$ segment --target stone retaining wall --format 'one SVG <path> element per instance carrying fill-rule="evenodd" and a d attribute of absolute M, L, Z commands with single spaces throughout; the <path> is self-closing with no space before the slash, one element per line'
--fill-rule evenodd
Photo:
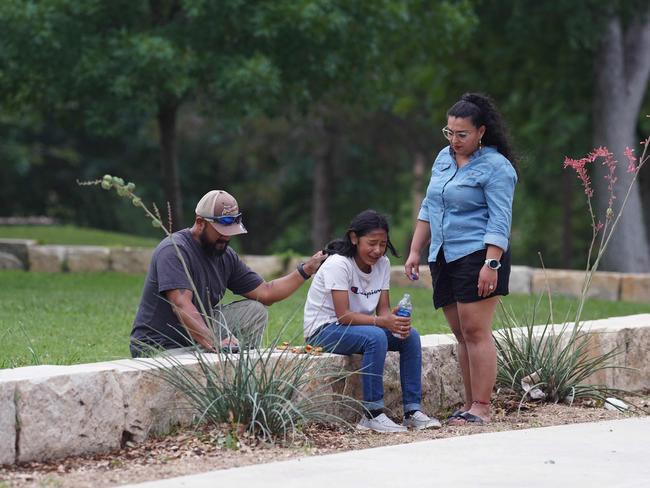
<path fill-rule="evenodd" d="M 145 273 L 148 269 L 149 264 L 153 252 L 152 248 L 131 247 L 115 248 L 94 246 L 37 245 L 36 241 L 32 240 L 8 239 L 0 239 L 0 269 L 22 269 L 39 272 L 86 272 L 109 271 L 137 273 Z M 241 258 L 253 269 L 266 278 L 270 278 L 283 274 L 285 267 L 285 262 L 278 256 L 264 256 L 246 255 Z"/>
<path fill-rule="evenodd" d="M 585 273 L 584 271 L 549 269 L 544 270 L 523 266 L 512 266 L 511 271 L 509 288 L 511 293 L 520 294 L 537 294 L 546 293 L 548 286 L 552 294 L 576 297 L 580 297 Z M 646 303 L 650 302 L 650 274 L 631 274 L 607 272 L 595 272 L 589 289 L 588 297 L 606 300 L 640 302 Z M 392 266 L 391 271 L 391 286 L 431 287 L 431 276 L 428 267 L 420 266 L 420 279 L 414 282 L 405 277 L 403 266 Z"/>
<path fill-rule="evenodd" d="M 30 271 L 47 272 L 78 271 L 82 272 L 107 271 L 142 273 L 147 271 L 153 250 L 149 248 L 126 247 L 122 248 L 112 248 L 97 246 L 79 246 L 37 245 L 34 240 L 0 239 L 0 269 L 22 268 Z M 523 266 L 512 266 L 510 281 L 510 292 L 521 294 L 535 294 L 544 293 L 548 285 L 553 294 L 571 296 L 575 297 L 580 295 L 584 275 L 583 271 L 551 269 L 544 270 Z M 593 298 L 639 302 L 650 302 L 650 274 L 629 274 L 605 272 L 598 272 L 594 275 L 588 295 Z M 287 261 L 277 256 L 243 255 L 242 259 L 253 269 L 267 279 L 277 277 L 295 268 L 298 262 L 308 259 L 296 257 Z M 423 264 L 420 268 L 420 279 L 414 282 L 407 279 L 404 275 L 402 266 L 392 266 L 391 271 L 391 283 L 395 286 L 431 287 L 431 276 L 427 266 Z"/>
<path fill-rule="evenodd" d="M 0 370 L 0 465 L 115 450 L 128 441 L 142 441 L 153 433 L 165 433 L 174 425 L 191 423 L 192 413 L 177 392 L 155 374 L 159 367 L 153 359 L 127 360 L 69 366 L 37 366 Z M 600 355 L 618 345 L 622 353 L 615 358 L 614 364 L 632 369 L 609 369 L 591 379 L 612 387 L 631 390 L 650 389 L 650 313 L 588 322 L 584 326 L 591 335 L 591 352 Z M 457 362 L 455 340 L 449 335 L 428 335 L 422 337 L 423 357 L 423 407 L 426 411 L 435 412 L 461 402 L 462 388 Z M 387 358 L 384 381 L 386 407 L 401 414 L 401 389 L 399 383 L 399 355 L 391 351 Z M 360 356 L 323 355 L 312 359 L 325 363 L 332 370 L 357 371 L 360 366 Z M 358 375 L 352 375 L 344 385 L 335 384 L 333 389 L 361 399 L 361 388 Z M 193 373 L 198 371 L 196 360 L 190 356 L 176 356 L 177 363 Z"/>

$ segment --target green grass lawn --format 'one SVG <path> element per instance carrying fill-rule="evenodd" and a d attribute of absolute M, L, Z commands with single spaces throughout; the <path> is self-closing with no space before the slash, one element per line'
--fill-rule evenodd
<path fill-rule="evenodd" d="M 160 239 L 144 237 L 89 228 L 83 228 L 67 225 L 59 226 L 0 226 L 0 238 L 29 239 L 37 240 L 39 244 L 66 245 L 94 245 L 112 247 L 121 247 L 125 246 L 138 247 L 155 247 Z"/>
<path fill-rule="evenodd" d="M 10 367 L 29 364 L 67 364 L 117 359 L 129 356 L 128 341 L 132 320 L 138 305 L 145 275 L 109 273 L 67 273 L 49 274 L 14 271 L 0 271 L 0 367 Z M 298 343 L 302 337 L 302 311 L 308 286 L 306 285 L 290 298 L 270 307 L 269 337 L 282 331 L 284 339 Z M 433 310 L 429 290 L 394 288 L 392 292 L 392 300 L 395 304 L 406 290 L 411 293 L 414 309 L 413 324 L 421 334 L 448 333 L 442 313 Z M 650 312 L 650 304 L 590 300 L 582 317 L 588 319 Z M 528 311 L 534 302 L 533 297 L 522 295 L 510 295 L 503 300 L 520 317 Z M 568 311 L 575 308 L 575 300 L 557 297 L 553 299 L 556 321 L 562 320 Z M 538 315 L 538 322 L 543 322 L 548 312 L 547 300 L 543 300 Z"/>

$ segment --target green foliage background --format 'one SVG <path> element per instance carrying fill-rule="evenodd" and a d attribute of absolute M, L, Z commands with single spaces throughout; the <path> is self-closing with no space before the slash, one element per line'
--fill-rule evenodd
<path fill-rule="evenodd" d="M 516 197 L 512 244 L 515 264 L 538 265 L 537 251 L 542 251 L 547 266 L 581 267 L 590 232 L 578 184 L 560 168 L 565 155 L 578 157 L 591 149 L 591 104 L 594 55 L 602 22 L 613 11 L 632 16 L 644 2 L 473 0 L 378 0 L 370 3 L 335 0 L 219 0 L 85 0 L 6 0 L 0 4 L 0 197 L 0 215 L 48 215 L 67 223 L 156 237 L 156 233 L 130 204 L 75 184 L 76 179 L 93 179 L 107 172 L 137 183 L 142 196 L 164 208 L 164 180 L 160 170 L 160 145 L 156 116 L 162 108 L 172 106 L 176 115 L 179 182 L 183 197 L 183 224 L 191 223 L 195 201 L 210 188 L 224 188 L 238 196 L 250 234 L 234 244 L 247 253 L 310 252 L 315 168 L 323 152 L 328 152 L 330 238 L 342 233 L 353 214 L 369 206 L 388 214 L 393 224 L 393 239 L 404 253 L 412 224 L 413 162 L 420 153 L 430 162 L 445 142 L 440 133 L 447 109 L 465 90 L 489 93 L 502 109 L 521 157 L 522 176 Z M 645 201 L 650 200 L 650 176 L 640 175 Z M 639 134 L 650 132 L 650 119 L 640 118 Z M 319 125 L 327 126 L 330 137 L 325 141 Z M 429 169 L 418 186 L 423 192 Z M 648 99 L 641 115 L 650 112 Z"/>

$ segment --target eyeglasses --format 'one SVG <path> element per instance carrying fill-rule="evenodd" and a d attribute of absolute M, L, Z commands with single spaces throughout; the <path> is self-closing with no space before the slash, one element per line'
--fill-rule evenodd
<path fill-rule="evenodd" d="M 216 222 L 222 225 L 229 226 L 235 224 L 240 223 L 242 219 L 242 215 L 243 214 L 239 213 L 235 215 L 217 216 L 210 217 L 200 216 L 202 219 L 212 222 Z"/>
<path fill-rule="evenodd" d="M 472 131 L 453 131 L 447 127 L 442 128 L 442 132 L 445 138 L 450 141 L 452 140 L 455 135 L 460 141 L 464 141 Z"/>

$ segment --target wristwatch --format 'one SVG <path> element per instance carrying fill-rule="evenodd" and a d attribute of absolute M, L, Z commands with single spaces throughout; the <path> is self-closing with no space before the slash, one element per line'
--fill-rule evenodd
<path fill-rule="evenodd" d="M 501 266 L 501 264 L 499 260 L 495 259 L 486 259 L 485 261 L 485 265 L 489 268 L 493 270 L 498 270 Z"/>
<path fill-rule="evenodd" d="M 299 264 L 298 262 L 297 268 L 296 268 L 299 274 L 301 275 L 304 280 L 308 280 L 312 276 L 307 273 L 306 273 L 304 269 L 304 264 L 306 263 L 301 262 Z"/>

